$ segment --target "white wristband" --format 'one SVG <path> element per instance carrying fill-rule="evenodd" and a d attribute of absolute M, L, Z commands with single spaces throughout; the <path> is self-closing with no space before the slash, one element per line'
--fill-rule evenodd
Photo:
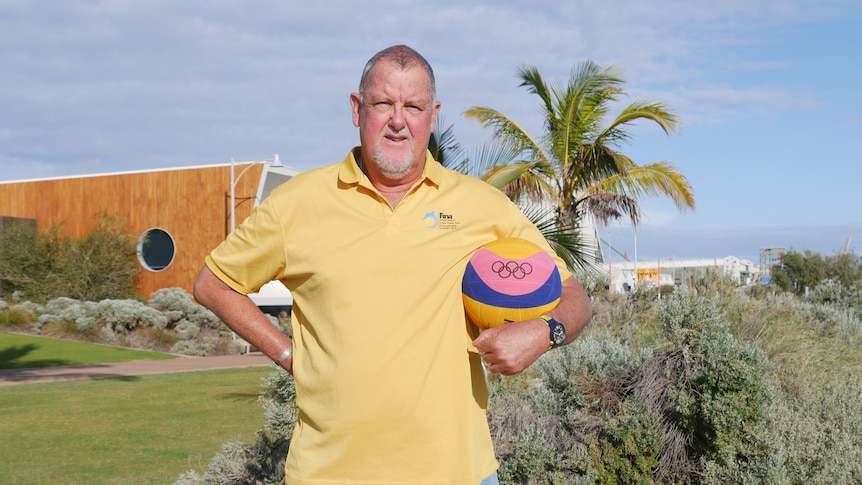
<path fill-rule="evenodd" d="M 276 363 L 279 365 L 283 364 L 284 361 L 291 356 L 292 352 L 292 346 L 287 347 L 277 360 Z"/>

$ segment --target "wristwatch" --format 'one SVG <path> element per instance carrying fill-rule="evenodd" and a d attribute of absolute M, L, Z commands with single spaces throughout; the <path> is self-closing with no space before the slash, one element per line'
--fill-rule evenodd
<path fill-rule="evenodd" d="M 550 331 L 550 340 L 549 349 L 555 348 L 560 346 L 565 342 L 566 336 L 566 331 L 564 326 L 549 315 L 544 315 L 539 318 L 543 320 L 548 324 Z"/>

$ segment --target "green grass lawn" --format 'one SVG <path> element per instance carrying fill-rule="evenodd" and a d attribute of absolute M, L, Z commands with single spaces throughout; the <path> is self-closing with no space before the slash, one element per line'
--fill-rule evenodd
<path fill-rule="evenodd" d="M 0 387 L 0 438 L 0 484 L 171 484 L 183 471 L 204 470 L 223 442 L 235 439 L 251 443 L 264 422 L 263 411 L 256 403 L 261 389 L 260 379 L 274 371 L 271 366 L 236 369 L 79 381 L 16 385 Z M 70 356 L 65 358 L 78 363 L 84 362 Z"/>
<path fill-rule="evenodd" d="M 171 359 L 176 357 L 170 354 L 66 340 L 37 336 L 0 332 L 0 369 L 40 368 L 67 365 L 77 365 L 138 360 L 148 360 Z"/>
<path fill-rule="evenodd" d="M 204 470 L 223 442 L 236 439 L 251 443 L 263 422 L 263 410 L 256 404 L 261 388 L 260 379 L 274 371 L 270 366 L 236 369 L 36 384 L 25 384 L 0 387 L 0 484 L 171 484 L 183 471 Z M 170 354 L 20 334 L 0 332 L 0 369 L 14 369 L 176 358 Z"/>

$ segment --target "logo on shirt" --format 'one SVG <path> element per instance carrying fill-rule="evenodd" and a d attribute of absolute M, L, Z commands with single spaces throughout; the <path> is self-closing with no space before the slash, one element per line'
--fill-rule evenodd
<path fill-rule="evenodd" d="M 454 215 L 439 211 L 430 211 L 423 216 L 422 221 L 425 227 L 431 229 L 438 229 L 451 230 L 456 228 L 461 222 L 455 221 Z"/>
<path fill-rule="evenodd" d="M 438 220 L 435 211 L 430 211 L 423 216 L 422 220 L 426 228 L 435 228 L 438 224 Z"/>

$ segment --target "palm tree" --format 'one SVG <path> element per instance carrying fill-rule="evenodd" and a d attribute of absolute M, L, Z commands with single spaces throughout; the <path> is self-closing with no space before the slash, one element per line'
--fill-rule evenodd
<path fill-rule="evenodd" d="M 556 223 L 576 231 L 581 227 L 585 217 L 593 216 L 606 224 L 609 220 L 627 217 L 635 226 L 641 219 L 638 197 L 661 195 L 669 196 L 680 210 L 694 209 L 695 203 L 692 190 L 686 179 L 667 161 L 640 166 L 618 149 L 623 145 L 630 143 L 633 135 L 627 130 L 635 121 L 648 120 L 657 123 L 667 135 L 677 131 L 679 120 L 663 103 L 641 100 L 628 104 L 610 123 L 605 125 L 610 105 L 626 94 L 621 86 L 624 82 L 616 67 L 601 68 L 592 61 L 584 61 L 574 68 L 567 84 L 549 86 L 535 67 L 525 66 L 519 70 L 520 85 L 540 98 L 546 131 L 540 139 L 534 138 L 512 119 L 494 109 L 486 107 L 471 107 L 464 115 L 494 130 L 494 139 L 500 147 L 496 150 L 487 149 L 471 162 L 482 168 L 483 178 L 508 194 L 513 200 L 550 203 L 554 206 Z M 497 154 L 485 159 L 483 153 Z M 500 157 L 501 152 L 511 156 Z M 575 255 L 576 260 L 584 255 Z"/>
<path fill-rule="evenodd" d="M 514 159 L 516 155 L 510 146 L 503 142 L 487 143 L 471 151 L 471 155 L 467 154 L 455 137 L 453 125 L 446 126 L 442 115 L 438 115 L 436 122 L 437 130 L 431 135 L 428 148 L 434 158 L 445 167 L 482 179 L 499 188 L 503 187 L 490 178 L 491 172 L 483 168 L 487 166 L 500 166 Z M 580 232 L 558 220 L 554 213 L 550 213 L 542 206 L 527 206 L 522 209 L 526 217 L 533 222 L 543 234 L 557 254 L 572 268 L 591 269 L 590 264 L 594 251 L 591 246 L 581 238 Z M 469 163 L 479 159 L 481 163 Z"/>

